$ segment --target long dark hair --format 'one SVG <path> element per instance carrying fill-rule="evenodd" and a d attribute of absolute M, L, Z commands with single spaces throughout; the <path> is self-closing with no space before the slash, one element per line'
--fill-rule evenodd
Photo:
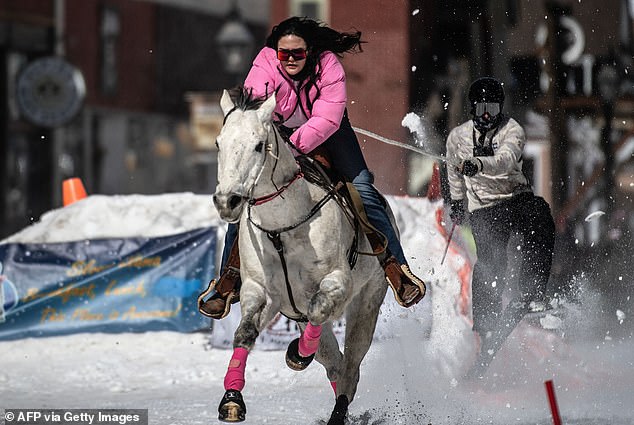
<path fill-rule="evenodd" d="M 308 95 L 310 88 L 314 86 L 321 73 L 319 62 L 320 55 L 327 50 L 341 57 L 346 53 L 355 53 L 362 52 L 362 45 L 366 41 L 361 41 L 361 31 L 347 32 L 340 32 L 330 28 L 321 22 L 305 17 L 292 17 L 283 21 L 273 28 L 266 40 L 266 46 L 277 50 L 279 39 L 287 35 L 295 35 L 300 37 L 307 43 L 308 53 L 304 69 L 293 78 L 300 81 L 307 79 L 308 83 L 304 87 L 309 108 L 312 109 L 312 101 Z"/>

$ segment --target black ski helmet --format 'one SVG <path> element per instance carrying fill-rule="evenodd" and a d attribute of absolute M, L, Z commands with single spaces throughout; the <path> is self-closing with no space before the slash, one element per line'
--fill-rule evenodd
<path fill-rule="evenodd" d="M 468 96 L 470 103 L 472 106 L 476 103 L 480 102 L 499 103 L 503 105 L 505 97 L 504 90 L 501 82 L 493 77 L 482 77 L 475 80 L 470 87 Z"/>
<path fill-rule="evenodd" d="M 503 117 L 502 110 L 505 98 L 504 90 L 501 82 L 493 77 L 482 77 L 475 80 L 471 85 L 469 89 L 468 97 L 471 109 L 470 110 L 474 123 L 479 131 L 488 131 L 495 127 L 501 122 Z M 476 113 L 476 103 L 499 103 L 499 113 L 493 116 L 478 116 Z"/>

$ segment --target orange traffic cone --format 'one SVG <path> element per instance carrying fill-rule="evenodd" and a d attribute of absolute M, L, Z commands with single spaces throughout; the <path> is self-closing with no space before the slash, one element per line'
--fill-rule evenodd
<path fill-rule="evenodd" d="M 433 170 L 432 175 L 430 182 L 428 186 L 427 197 L 430 201 L 435 201 L 441 198 L 442 195 L 441 190 L 441 184 L 439 166 L 436 161 L 433 166 Z"/>
<path fill-rule="evenodd" d="M 87 197 L 86 191 L 83 184 L 81 179 L 76 177 L 72 177 L 63 181 L 63 205 L 66 206 L 78 201 Z"/>

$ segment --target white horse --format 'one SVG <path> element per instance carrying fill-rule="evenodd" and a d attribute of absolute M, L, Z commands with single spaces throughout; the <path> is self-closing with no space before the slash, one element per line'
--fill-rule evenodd
<path fill-rule="evenodd" d="M 372 251 L 366 237 L 353 226 L 345 212 L 332 198 L 332 193 L 305 180 L 288 143 L 283 140 L 272 118 L 276 100 L 273 95 L 266 100 L 253 101 L 245 91 L 235 102 L 225 90 L 220 102 L 225 122 L 218 138 L 218 184 L 213 199 L 220 216 L 226 221 L 239 224 L 239 243 L 242 285 L 240 290 L 241 320 L 234 336 L 234 350 L 224 382 L 226 391 L 219 407 L 219 419 L 228 422 L 244 421 L 246 409 L 241 393 L 247 356 L 259 333 L 279 312 L 298 322 L 303 335 L 290 344 L 286 354 L 287 363 L 292 369 L 303 370 L 314 357 L 323 366 L 335 392 L 335 404 L 328 425 L 343 424 L 358 385 L 360 364 L 371 344 L 379 310 L 386 293 L 387 285 L 382 268 L 374 256 L 355 254 Z M 330 323 L 346 314 L 345 350 L 341 353 Z"/>

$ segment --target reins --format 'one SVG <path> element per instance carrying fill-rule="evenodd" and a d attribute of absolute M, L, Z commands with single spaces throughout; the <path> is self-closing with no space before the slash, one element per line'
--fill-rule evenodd
<path fill-rule="evenodd" d="M 279 196 L 283 198 L 282 193 L 290 187 L 292 183 L 304 177 L 300 167 L 291 180 L 282 186 L 276 191 L 270 194 L 261 197 L 249 199 L 247 209 L 248 219 L 250 223 L 260 230 L 268 234 L 281 233 L 287 232 L 296 228 L 308 221 L 334 196 L 333 190 L 327 191 L 323 198 L 313 206 L 309 212 L 297 222 L 291 225 L 275 229 L 267 229 L 252 220 L 251 211 L 252 207 L 261 205 L 274 199 Z M 276 153 L 280 151 L 279 142 L 281 137 L 275 125 L 273 131 L 275 138 Z M 272 175 L 277 164 L 278 157 L 272 154 L 275 159 Z M 270 179 L 273 181 L 273 174 Z M 292 144 L 289 145 L 294 147 Z"/>
<path fill-rule="evenodd" d="M 257 198 L 249 198 L 247 208 L 247 217 L 250 223 L 259 230 L 265 233 L 273 245 L 280 259 L 284 275 L 286 287 L 290 303 L 297 317 L 288 318 L 300 322 L 308 322 L 307 318 L 297 307 L 294 299 L 292 287 L 289 279 L 287 263 L 284 254 L 284 248 L 280 234 L 295 229 L 308 221 L 317 214 L 322 207 L 335 196 L 335 189 L 327 191 L 322 199 L 315 204 L 306 215 L 305 215 L 298 221 L 291 225 L 275 229 L 267 229 L 254 221 L 251 214 L 252 207 L 264 204 L 278 197 L 279 196 L 283 198 L 282 194 L 286 190 L 296 181 L 305 176 L 300 167 L 291 180 L 280 187 L 273 193 Z M 273 181 L 273 174 L 277 164 L 280 149 L 279 140 L 281 137 L 275 125 L 273 131 L 275 137 L 276 155 L 270 154 L 275 158 L 275 162 L 271 176 L 271 181 Z M 294 148 L 294 145 L 288 144 Z"/>
<path fill-rule="evenodd" d="M 261 197 L 256 198 L 252 198 L 248 200 L 249 205 L 254 206 L 258 206 L 270 201 L 278 196 L 281 196 L 284 191 L 294 182 L 299 179 L 304 177 L 303 171 L 298 170 L 292 179 L 281 187 L 275 192 Z"/>

